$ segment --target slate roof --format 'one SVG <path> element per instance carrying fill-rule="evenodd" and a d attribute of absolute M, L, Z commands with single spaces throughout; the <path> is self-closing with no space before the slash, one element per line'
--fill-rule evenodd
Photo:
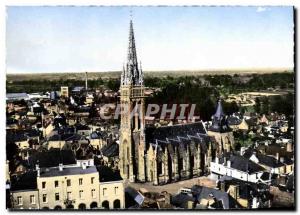
<path fill-rule="evenodd" d="M 181 193 L 180 193 L 176 195 L 171 198 L 171 204 L 177 207 L 184 208 L 186 207 L 186 203 L 189 201 L 195 202 L 195 198 L 192 196 L 187 194 Z"/>
<path fill-rule="evenodd" d="M 6 139 L 7 143 L 19 142 L 20 141 L 26 141 L 28 138 L 33 137 L 38 137 L 40 136 L 40 132 L 36 130 L 32 129 L 31 130 L 19 131 L 7 131 L 6 135 Z"/>
<path fill-rule="evenodd" d="M 126 187 L 125 189 L 125 193 L 129 195 L 131 199 L 132 198 L 140 207 L 143 203 L 145 198 L 144 197 L 144 196 L 133 188 L 129 187 Z"/>
<path fill-rule="evenodd" d="M 163 155 L 163 151 L 164 151 L 166 147 L 172 158 L 175 152 L 175 147 L 178 147 L 178 152 L 180 157 L 185 156 L 185 151 L 189 146 L 191 152 L 194 152 L 197 145 L 200 144 L 201 149 L 203 152 L 207 150 L 207 145 L 210 140 L 209 136 L 207 136 L 205 129 L 202 122 L 197 122 L 195 123 L 183 124 L 171 126 L 162 126 L 157 128 L 151 127 L 146 128 L 146 140 L 147 148 L 150 144 L 157 152 L 157 157 L 159 161 Z"/>
<path fill-rule="evenodd" d="M 220 183 L 225 182 L 226 187 L 226 191 L 228 189 L 230 185 L 238 185 L 239 187 L 239 195 L 241 198 L 248 199 L 248 200 L 253 197 L 262 197 L 267 199 L 270 198 L 269 191 L 269 186 L 265 184 L 261 183 L 255 183 L 242 181 L 228 176 L 222 176 L 218 181 L 219 187 L 220 185 Z"/>
<path fill-rule="evenodd" d="M 239 170 L 244 172 L 248 172 L 250 174 L 257 173 L 255 172 L 260 172 L 264 170 L 265 169 L 252 161 L 242 156 L 235 154 L 225 154 L 221 157 L 220 161 L 223 162 L 225 156 L 228 157 L 231 162 L 231 168 Z M 226 165 L 228 164 L 223 164 Z"/>
<path fill-rule="evenodd" d="M 6 99 L 9 100 L 20 100 L 24 99 L 25 100 L 29 99 L 29 97 L 27 93 L 6 93 Z"/>
<path fill-rule="evenodd" d="M 29 171 L 21 175 L 17 176 L 11 178 L 11 191 L 24 190 L 38 189 L 37 188 L 37 172 L 35 171 Z"/>
<path fill-rule="evenodd" d="M 235 116 L 229 116 L 227 119 L 228 125 L 237 125 L 241 124 L 242 120 Z"/>
<path fill-rule="evenodd" d="M 48 141 L 77 141 L 86 139 L 82 136 L 83 135 L 68 133 L 64 134 L 56 134 L 50 137 L 49 137 Z"/>
<path fill-rule="evenodd" d="M 289 176 L 288 175 L 288 179 L 286 184 L 286 188 L 291 191 L 295 189 L 295 181 L 294 174 L 293 174 Z"/>
<path fill-rule="evenodd" d="M 121 178 L 119 171 L 115 171 L 110 168 L 106 166 L 97 166 L 97 170 L 99 173 L 99 178 L 100 182 L 118 181 L 122 180 L 122 176 Z"/>
<path fill-rule="evenodd" d="M 96 167 L 94 166 L 87 166 L 86 169 L 81 168 L 83 167 L 79 167 L 75 166 L 77 167 L 64 167 L 62 171 L 59 170 L 59 167 L 45 169 L 40 171 L 40 177 L 50 177 L 57 176 L 74 175 L 78 175 L 85 174 L 96 173 L 97 171 Z"/>
<path fill-rule="evenodd" d="M 256 156 L 258 158 L 259 162 L 260 163 L 267 166 L 275 168 L 279 167 L 284 166 L 284 164 L 276 159 L 276 158 L 270 156 L 264 155 L 260 153 L 257 153 Z"/>
<path fill-rule="evenodd" d="M 35 164 L 39 164 L 40 168 L 45 167 L 54 167 L 59 166 L 60 162 L 61 163 L 65 165 L 76 164 L 75 156 L 73 152 L 70 150 L 50 149 L 49 151 L 37 152 L 32 154 L 29 158 L 29 163 L 32 168 L 35 168 Z"/>
<path fill-rule="evenodd" d="M 78 123 L 74 125 L 77 131 L 80 130 L 91 130 L 89 127 L 89 126 Z"/>
<path fill-rule="evenodd" d="M 217 107 L 216 112 L 212 117 L 212 125 L 207 129 L 211 131 L 223 133 L 224 132 L 228 132 L 232 130 L 228 125 L 228 121 L 223 111 L 223 109 L 221 100 L 219 100 L 218 103 Z"/>
<path fill-rule="evenodd" d="M 100 152 L 101 151 L 104 156 L 109 157 L 115 157 L 119 155 L 119 144 L 115 143 L 117 142 L 111 142 L 113 143 L 109 143 L 102 148 L 101 148 Z"/>
<path fill-rule="evenodd" d="M 283 147 L 279 144 L 273 143 L 266 146 L 267 145 L 260 145 L 257 147 L 257 151 L 258 150 L 266 151 L 264 152 L 268 155 L 276 155 L 276 153 L 279 153 L 280 157 L 292 158 L 294 156 L 294 152 L 288 152 L 287 153 L 286 148 L 281 148 Z"/>
<path fill-rule="evenodd" d="M 226 209 L 232 208 L 234 207 L 230 205 L 230 202 L 228 193 L 212 188 L 195 185 L 192 188 L 192 192 L 198 202 L 200 202 L 202 198 L 203 199 L 207 199 L 211 194 L 218 200 L 222 200 L 223 204 L 223 208 Z"/>
<path fill-rule="evenodd" d="M 249 148 L 249 149 L 246 150 L 243 156 L 244 157 L 248 159 L 254 154 L 259 161 L 259 163 L 260 163 L 269 167 L 275 168 L 279 167 L 284 166 L 284 163 L 283 163 L 279 161 L 275 158 L 271 156 L 265 155 L 261 153 L 254 149 Z M 286 162 L 289 163 L 293 163 L 290 159 L 286 159 Z"/>
<path fill-rule="evenodd" d="M 185 137 L 188 135 L 195 135 L 198 133 L 202 134 L 206 134 L 205 129 L 202 123 L 203 122 L 195 122 L 197 123 L 182 124 L 170 126 L 162 126 L 157 128 L 153 127 L 147 127 L 145 132 L 146 136 L 146 142 L 155 142 L 155 140 L 165 140 L 166 138 L 173 139 L 177 139 L 177 136 Z"/>

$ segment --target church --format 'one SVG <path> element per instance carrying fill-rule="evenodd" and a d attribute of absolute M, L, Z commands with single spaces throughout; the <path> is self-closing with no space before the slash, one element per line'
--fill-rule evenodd
<path fill-rule="evenodd" d="M 153 127 L 145 127 L 145 100 L 143 76 L 143 72 L 140 65 L 138 65 L 133 26 L 132 20 L 130 21 L 129 36 L 129 42 L 127 58 L 127 62 L 121 74 L 120 99 L 121 109 L 126 107 L 132 109 L 138 104 L 140 108 L 140 114 L 132 117 L 127 114 L 121 114 L 119 148 L 119 168 L 122 178 L 134 182 L 151 182 L 155 185 L 159 185 L 200 176 L 208 173 L 210 161 L 225 152 L 229 152 L 233 147 L 233 137 L 232 132 L 226 122 L 226 117 L 223 111 L 221 101 L 219 101 L 216 113 L 213 117 L 212 124 L 207 130 L 202 122 L 203 121 L 169 126 Z"/>

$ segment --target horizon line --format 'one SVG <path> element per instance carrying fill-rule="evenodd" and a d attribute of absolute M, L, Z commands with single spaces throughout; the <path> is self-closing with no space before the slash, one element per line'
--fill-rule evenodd
<path fill-rule="evenodd" d="M 234 71 L 239 71 L 246 72 L 250 70 L 259 71 L 282 71 L 286 70 L 290 71 L 294 71 L 294 67 L 256 67 L 250 68 L 252 67 L 249 67 L 245 68 L 218 68 L 198 69 L 176 69 L 156 70 L 143 70 L 144 73 L 158 72 L 224 72 L 229 71 L 227 72 Z M 115 70 L 95 71 L 86 71 L 88 70 L 82 71 L 56 71 L 36 72 L 10 72 L 6 71 L 6 75 L 28 75 L 49 74 L 53 74 L 74 73 L 86 73 L 84 72 L 93 73 L 113 73 L 122 72 L 122 68 L 121 70 Z"/>

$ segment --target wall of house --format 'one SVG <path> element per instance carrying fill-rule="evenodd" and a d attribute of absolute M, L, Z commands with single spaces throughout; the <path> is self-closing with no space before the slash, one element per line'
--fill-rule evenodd
<path fill-rule="evenodd" d="M 55 148 L 62 149 L 66 142 L 64 141 L 49 141 L 48 144 L 48 149 L 53 148 Z"/>
<path fill-rule="evenodd" d="M 18 146 L 19 149 L 25 149 L 29 148 L 29 145 L 28 140 L 24 140 L 26 141 L 19 141 L 14 143 Z"/>
<path fill-rule="evenodd" d="M 19 191 L 13 191 L 11 192 L 12 198 L 12 208 L 17 209 L 39 209 L 39 201 L 38 190 L 21 190 Z M 22 203 L 20 204 L 18 204 L 18 198 L 20 198 L 22 199 Z M 35 200 L 32 203 L 31 200 Z M 33 196 L 33 199 L 32 198 Z"/>
<path fill-rule="evenodd" d="M 214 173 L 220 175 L 225 175 L 230 176 L 237 179 L 245 181 L 248 181 L 256 183 L 263 173 L 264 172 L 259 172 L 251 174 L 248 174 L 245 172 L 240 171 L 236 169 L 230 168 L 232 167 L 225 166 L 222 164 L 217 163 L 215 162 L 211 162 L 210 170 Z"/>
<path fill-rule="evenodd" d="M 100 182 L 99 189 L 100 202 L 99 207 L 102 207 L 102 205 L 105 205 L 105 201 L 108 201 L 109 209 L 118 209 L 118 205 L 117 201 L 119 200 L 119 208 L 124 209 L 125 207 L 125 194 L 123 181 L 112 181 L 108 182 Z"/>
<path fill-rule="evenodd" d="M 67 198 L 68 192 L 71 192 L 71 200 L 76 200 L 73 204 L 74 208 L 78 209 L 79 204 L 85 204 L 87 209 L 89 209 L 92 202 L 97 202 L 99 206 L 99 176 L 98 172 L 93 173 L 77 175 L 67 175 L 48 177 L 37 177 L 37 184 L 39 191 L 40 208 L 47 207 L 51 209 L 57 206 L 61 206 L 64 210 L 65 206 L 64 202 Z M 47 194 L 47 201 L 43 203 L 43 194 Z M 71 186 L 67 186 L 67 181 L 69 178 L 71 181 Z M 54 199 L 57 192 L 59 195 L 59 200 Z M 46 182 L 45 188 L 42 188 L 42 182 Z M 92 189 L 96 190 L 94 196 L 92 196 Z M 79 179 L 82 179 L 82 185 L 79 185 Z M 55 181 L 58 181 L 58 187 L 55 187 Z M 82 189 L 83 192 L 81 198 L 79 193 Z M 94 178 L 92 183 L 91 178 Z"/>

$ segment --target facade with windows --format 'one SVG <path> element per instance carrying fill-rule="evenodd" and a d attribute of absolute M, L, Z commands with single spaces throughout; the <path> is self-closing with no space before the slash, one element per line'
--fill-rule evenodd
<path fill-rule="evenodd" d="M 36 180 L 36 189 L 20 190 L 11 191 L 12 208 L 17 209 L 48 209 L 52 210 L 69 209 L 77 209 L 81 210 L 97 208 L 116 209 L 123 209 L 125 206 L 125 197 L 123 181 L 121 178 L 114 178 L 110 174 L 107 178 L 107 168 L 103 168 L 99 170 L 94 166 L 84 166 L 78 167 L 77 165 L 71 166 L 63 166 L 61 165 L 58 167 L 43 169 L 36 168 L 36 178 L 31 180 Z M 102 175 L 101 179 L 98 177 Z"/>
<path fill-rule="evenodd" d="M 17 191 L 13 191 L 11 192 L 12 202 L 12 207 L 15 209 L 39 209 L 39 201 L 38 190 L 19 190 Z"/>
<path fill-rule="evenodd" d="M 100 182 L 100 203 L 101 203 L 100 207 L 107 209 L 120 209 L 125 208 L 125 197 L 123 181 L 110 181 L 106 182 Z"/>
<path fill-rule="evenodd" d="M 37 178 L 37 185 L 39 192 L 40 204 L 41 208 L 58 209 L 90 209 L 93 202 L 99 202 L 99 174 L 96 167 L 85 167 L 87 166 L 79 167 L 76 166 L 72 167 L 64 167 L 52 168 L 43 172 L 41 171 L 39 176 Z M 93 192 L 93 195 L 90 194 Z"/>

